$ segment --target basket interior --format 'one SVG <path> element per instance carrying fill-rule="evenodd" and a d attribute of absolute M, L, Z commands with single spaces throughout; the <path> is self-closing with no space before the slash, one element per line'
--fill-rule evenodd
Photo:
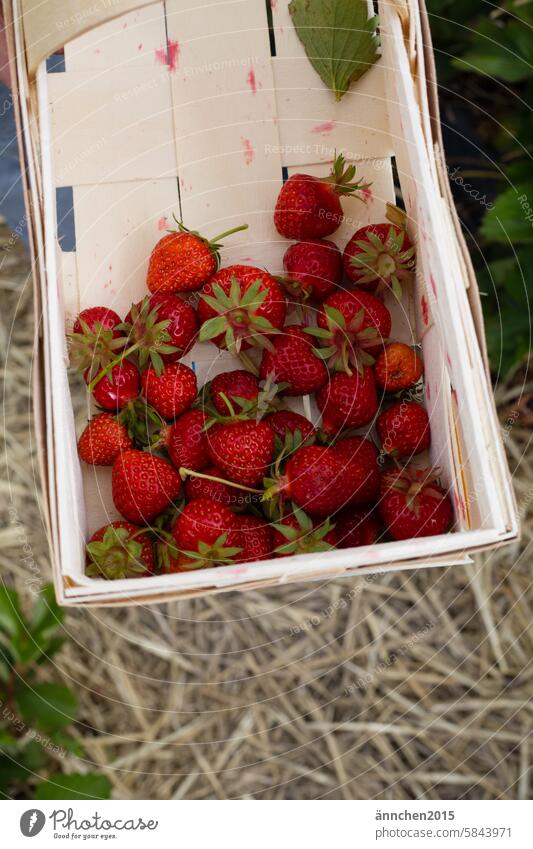
<path fill-rule="evenodd" d="M 99 27 L 65 45 L 64 58 L 49 63 L 38 79 L 48 169 L 45 178 L 55 195 L 47 225 L 51 229 L 57 285 L 49 282 L 50 358 L 54 435 L 49 447 L 53 457 L 58 512 L 64 531 L 60 539 L 67 572 L 78 581 L 83 581 L 83 543 L 87 533 L 117 517 L 110 495 L 110 470 L 78 466 L 71 398 L 67 380 L 64 334 L 81 308 L 104 302 L 124 316 L 132 302 L 146 295 L 146 269 L 151 250 L 175 217 L 210 236 L 246 221 L 250 229 L 229 239 L 222 253 L 222 264 L 241 262 L 265 267 L 280 274 L 286 243 L 273 228 L 272 209 L 283 179 L 299 170 L 323 176 L 336 151 L 357 162 L 359 176 L 372 184 L 366 200 L 344 200 L 345 222 L 332 237 L 342 249 L 355 229 L 368 222 L 384 221 L 385 203 L 396 201 L 395 179 L 409 215 L 409 228 L 417 243 L 418 266 L 414 291 L 399 305 L 392 296 L 386 301 L 393 315 L 393 339 L 422 342 L 426 379 L 426 401 L 432 424 L 431 462 L 439 466 L 456 504 L 456 533 L 493 527 L 494 505 L 476 469 L 473 426 L 457 406 L 457 384 L 462 380 L 462 365 L 454 362 L 461 354 L 449 331 L 454 319 L 449 297 L 451 235 L 441 229 L 424 124 L 420 125 L 418 106 L 396 14 L 388 5 L 380 9 L 383 32 L 382 58 L 338 104 L 311 67 L 291 23 L 286 2 L 257 0 L 186 4 L 181 0 L 155 3 Z M 200 384 L 219 371 L 236 367 L 233 358 L 209 344 L 197 345 L 185 361 L 196 369 Z M 307 397 L 293 405 L 318 422 L 317 411 Z M 364 552 L 344 552 L 356 566 L 364 562 Z M 427 547 L 411 540 L 412 557 L 422 556 Z M 78 432 L 89 411 L 79 411 Z"/>

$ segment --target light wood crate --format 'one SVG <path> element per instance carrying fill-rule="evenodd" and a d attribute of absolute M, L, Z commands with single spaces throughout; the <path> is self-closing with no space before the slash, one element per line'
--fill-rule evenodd
<path fill-rule="evenodd" d="M 272 0 L 272 29 L 264 0 L 173 0 L 149 4 L 127 0 L 47 2 L 45 13 L 37 0 L 3 0 L 17 71 L 16 90 L 35 260 L 36 304 L 40 317 L 36 369 L 36 419 L 56 588 L 59 601 L 67 605 L 146 603 L 199 594 L 426 566 L 468 563 L 471 552 L 516 538 L 518 521 L 487 373 L 477 287 L 449 192 L 441 145 L 432 52 L 425 10 L 416 2 L 379 3 L 382 57 L 338 104 L 312 69 L 292 25 L 286 0 Z M 417 254 L 415 291 L 399 305 L 390 296 L 394 339 L 421 341 L 425 365 L 426 399 L 432 430 L 431 462 L 440 467 L 455 505 L 455 529 L 446 535 L 184 573 L 112 582 L 90 579 L 84 576 L 84 545 L 88 533 L 117 516 L 110 495 L 110 469 L 79 468 L 65 335 L 79 309 L 103 302 L 122 315 L 145 294 L 148 255 L 174 214 L 209 236 L 246 221 L 250 228 L 227 241 L 222 264 L 242 262 L 280 271 L 286 243 L 274 229 L 271 212 L 285 173 L 325 174 L 336 150 L 357 163 L 358 174 L 373 184 L 367 202 L 344 199 L 345 222 L 332 237 L 342 249 L 353 231 L 364 224 L 383 220 L 386 202 L 395 200 L 393 174 L 396 169 Z M 209 344 L 197 345 L 184 361 L 195 367 L 200 381 L 235 366 L 232 357 Z M 64 251 L 59 246 L 56 202 L 61 193 L 72 192 L 76 250 Z M 64 45 L 64 72 L 47 73 L 46 56 Z M 316 410 L 307 397 L 294 406 L 316 419 Z"/>

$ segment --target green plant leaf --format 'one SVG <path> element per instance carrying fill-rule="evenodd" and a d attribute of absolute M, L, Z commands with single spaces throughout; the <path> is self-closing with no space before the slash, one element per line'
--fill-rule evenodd
<path fill-rule="evenodd" d="M 20 607 L 18 593 L 13 589 L 1 583 L 0 588 L 0 628 L 13 638 L 21 632 L 23 619 Z"/>
<path fill-rule="evenodd" d="M 64 616 L 64 610 L 57 604 L 53 585 L 47 583 L 39 593 L 33 608 L 30 624 L 32 634 L 35 638 L 49 635 L 63 624 Z"/>
<path fill-rule="evenodd" d="M 527 183 L 505 191 L 496 198 L 493 208 L 488 210 L 484 218 L 481 228 L 482 235 L 488 240 L 506 243 L 522 242 L 533 243 L 533 183 Z"/>
<path fill-rule="evenodd" d="M 296 31 L 305 48 L 309 61 L 324 82 L 333 92 L 337 100 L 341 99 L 352 83 L 358 79 L 376 62 L 378 55 L 379 39 L 376 32 L 378 22 L 376 17 L 369 18 L 367 0 L 292 0 L 289 9 Z"/>
<path fill-rule="evenodd" d="M 38 783 L 35 789 L 35 800 L 60 799 L 73 799 L 77 800 L 88 799 L 111 799 L 111 785 L 109 780 L 106 776 L 95 773 L 89 773 L 84 775 L 68 775 L 56 774 L 52 775 L 45 781 Z"/>
<path fill-rule="evenodd" d="M 72 723 L 76 717 L 78 706 L 77 700 L 73 692 L 65 686 L 54 683 L 39 683 L 32 686 L 24 682 L 17 687 L 15 693 L 15 700 L 22 717 L 30 725 L 35 725 L 49 732 L 59 730 Z"/>

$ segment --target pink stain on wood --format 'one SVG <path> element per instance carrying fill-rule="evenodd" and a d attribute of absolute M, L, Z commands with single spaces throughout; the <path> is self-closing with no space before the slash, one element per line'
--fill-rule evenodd
<path fill-rule="evenodd" d="M 430 272 L 429 278 L 430 276 L 430 281 L 432 289 L 433 292 L 436 299 L 438 298 L 436 284 L 433 276 Z"/>
<path fill-rule="evenodd" d="M 246 78 L 247 85 L 248 85 L 253 95 L 257 94 L 257 82 L 254 69 L 250 68 Z"/>
<path fill-rule="evenodd" d="M 427 400 L 430 401 L 431 399 L 431 395 L 430 384 L 428 383 L 426 387 L 426 392 Z"/>
<path fill-rule="evenodd" d="M 427 300 L 425 296 L 426 295 L 422 295 L 420 303 L 421 306 L 422 316 L 425 326 L 429 324 L 429 309 Z"/>
<path fill-rule="evenodd" d="M 157 63 L 168 66 L 169 72 L 174 72 L 177 70 L 180 56 L 180 46 L 178 41 L 169 40 L 167 46 L 155 49 L 155 58 Z"/>
<path fill-rule="evenodd" d="M 277 7 L 277 0 L 270 0 L 271 9 L 274 11 Z"/>
<path fill-rule="evenodd" d="M 143 46 L 143 44 L 141 43 L 139 44 L 137 49 L 140 51 L 142 50 Z"/>
<path fill-rule="evenodd" d="M 162 216 L 158 221 L 157 223 L 158 231 L 162 231 L 168 228 L 167 227 L 168 221 L 166 216 Z"/>
<path fill-rule="evenodd" d="M 332 121 L 329 121 L 316 125 L 312 128 L 312 132 L 318 134 L 326 134 L 331 132 L 335 127 L 335 123 Z"/>
<path fill-rule="evenodd" d="M 369 186 L 361 189 L 361 196 L 364 203 L 368 205 L 373 202 L 373 194 L 371 189 Z"/>
<path fill-rule="evenodd" d="M 241 137 L 241 141 L 244 149 L 244 160 L 246 165 L 249 166 L 253 161 L 255 154 L 253 146 L 250 140 L 246 138 Z"/>

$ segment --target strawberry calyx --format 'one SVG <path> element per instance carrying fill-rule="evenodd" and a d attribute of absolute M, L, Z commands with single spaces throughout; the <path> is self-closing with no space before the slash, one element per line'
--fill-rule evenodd
<path fill-rule="evenodd" d="M 165 443 L 167 424 L 155 409 L 149 405 L 141 398 L 135 398 L 127 403 L 116 417 L 118 422 L 125 426 L 130 437 L 135 442 L 135 447 L 140 449 L 149 448 L 155 448 Z"/>
<path fill-rule="evenodd" d="M 234 546 L 227 546 L 228 532 L 224 532 L 211 544 L 201 541 L 198 542 L 197 550 L 183 550 L 178 552 L 187 560 L 180 564 L 183 569 L 190 570 L 234 563 L 235 557 L 243 551 L 242 547 Z"/>
<path fill-rule="evenodd" d="M 115 358 L 118 351 L 124 348 L 127 340 L 121 336 L 117 335 L 116 330 L 120 328 L 119 324 L 112 328 L 106 327 L 96 320 L 91 328 L 83 318 L 78 317 L 78 322 L 83 331 L 68 333 L 70 361 L 72 367 L 82 371 L 87 371 L 91 380 L 101 368 L 106 366 Z"/>
<path fill-rule="evenodd" d="M 304 440 L 302 432 L 298 429 L 292 432 L 288 431 L 283 442 L 277 435 L 275 441 L 276 454 L 271 469 L 271 475 L 263 479 L 264 490 L 262 494 L 262 500 L 270 517 L 277 515 L 282 516 L 286 497 L 286 493 L 289 483 L 287 476 L 283 472 L 283 467 L 286 461 L 302 446 L 310 444 L 309 440 Z M 312 442 L 314 437 L 310 437 Z"/>
<path fill-rule="evenodd" d="M 242 231 L 248 229 L 248 224 L 244 224 L 230 229 L 219 234 L 211 239 L 205 237 L 197 231 L 187 228 L 182 221 L 177 219 L 175 215 L 173 215 L 174 220 L 178 226 L 178 232 L 182 233 L 186 233 L 196 238 L 208 247 L 213 256 L 216 264 L 215 271 L 217 271 L 220 265 L 220 251 L 223 246 L 222 240 L 229 236 Z M 174 229 L 167 232 L 176 232 Z"/>
<path fill-rule="evenodd" d="M 356 240 L 355 244 L 361 252 L 350 257 L 350 264 L 356 269 L 364 269 L 365 273 L 357 279 L 357 283 L 363 285 L 380 281 L 389 286 L 398 300 L 402 299 L 402 283 L 409 284 L 413 282 L 415 246 L 402 250 L 406 230 L 391 223 L 386 239 L 382 239 L 369 227 L 366 231 L 364 239 Z"/>
<path fill-rule="evenodd" d="M 339 154 L 334 160 L 330 174 L 326 177 L 320 178 L 322 182 L 330 184 L 336 193 L 340 195 L 349 195 L 361 192 L 359 199 L 363 200 L 363 193 L 370 188 L 371 183 L 364 183 L 363 181 L 353 182 L 356 172 L 356 166 L 352 164 L 347 166 L 344 154 Z"/>
<path fill-rule="evenodd" d="M 336 548 L 324 539 L 335 527 L 329 518 L 315 528 L 310 517 L 302 510 L 293 504 L 291 516 L 295 518 L 298 524 L 297 528 L 282 522 L 273 523 L 273 528 L 281 534 L 287 541 L 274 549 L 274 553 L 285 555 L 326 552 Z"/>
<path fill-rule="evenodd" d="M 447 497 L 440 487 L 441 470 L 437 468 L 418 469 L 412 466 L 402 467 L 384 473 L 384 482 L 388 488 L 405 494 L 407 508 L 419 516 L 419 498 L 421 494 L 440 500 Z"/>
<path fill-rule="evenodd" d="M 368 349 L 375 349 L 383 340 L 375 326 L 364 326 L 365 318 L 365 309 L 361 308 L 348 324 L 341 311 L 329 305 L 324 305 L 324 312 L 327 324 L 327 328 L 313 326 L 305 328 L 305 332 L 317 338 L 322 345 L 313 348 L 314 353 L 326 362 L 331 369 L 353 375 L 352 366 L 362 375 L 365 367 L 374 365 L 375 357 L 369 353 Z"/>
<path fill-rule="evenodd" d="M 142 528 L 133 534 L 126 528 L 119 528 L 108 526 L 101 541 L 89 542 L 86 546 L 86 552 L 90 560 L 86 568 L 86 574 L 90 577 L 98 577 L 113 580 L 122 579 L 146 572 L 148 567 L 142 559 L 143 544 L 136 538 L 142 534 L 146 534 L 146 528 Z"/>
<path fill-rule="evenodd" d="M 202 407 L 209 415 L 204 427 L 206 431 L 217 423 L 224 424 L 239 421 L 254 420 L 258 422 L 267 415 L 278 410 L 281 404 L 280 394 L 289 385 L 285 383 L 276 383 L 273 375 L 269 375 L 265 381 L 256 398 L 250 399 L 231 394 L 228 396 L 220 391 L 219 396 L 227 406 L 227 415 L 221 414 L 217 411 L 209 400 L 203 402 Z M 209 385 L 207 391 L 207 399 L 209 399 Z"/>
<path fill-rule="evenodd" d="M 160 304 L 151 305 L 149 296 L 145 296 L 139 304 L 132 304 L 129 315 L 130 321 L 126 321 L 119 325 L 119 329 L 126 334 L 130 348 L 130 355 L 134 351 L 138 360 L 138 365 L 141 370 L 150 362 L 159 377 L 164 370 L 165 364 L 160 355 L 175 353 L 179 349 L 170 343 L 171 337 L 167 330 L 170 324 L 170 318 L 158 322 L 158 315 Z"/>
<path fill-rule="evenodd" d="M 228 351 L 239 354 L 244 340 L 254 346 L 275 350 L 268 336 L 281 332 L 265 317 L 256 313 L 268 296 L 268 289 L 262 288 L 263 282 L 259 277 L 242 294 L 236 275 L 232 274 L 229 294 L 217 283 L 212 284 L 213 296 L 203 294 L 202 299 L 218 314 L 203 323 L 200 330 L 199 341 L 204 342 L 224 335 L 224 345 Z"/>

